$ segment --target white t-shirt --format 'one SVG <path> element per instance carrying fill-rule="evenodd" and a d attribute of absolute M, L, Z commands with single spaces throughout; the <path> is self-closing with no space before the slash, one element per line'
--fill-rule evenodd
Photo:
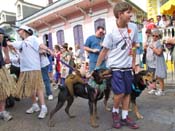
<path fill-rule="evenodd" d="M 20 50 L 20 68 L 21 72 L 27 71 L 40 70 L 41 70 L 40 58 L 39 51 L 39 45 L 37 37 L 32 35 L 33 36 L 30 36 L 24 40 L 22 41 L 17 41 L 13 43 L 13 46 L 18 49 Z"/>
<path fill-rule="evenodd" d="M 15 52 L 11 50 L 10 49 L 9 54 L 10 60 L 12 65 L 18 67 L 20 67 L 20 61 L 19 63 L 20 57 L 20 55 L 18 51 L 16 52 Z"/>
<path fill-rule="evenodd" d="M 48 59 L 47 55 L 40 55 L 41 63 L 41 68 L 48 66 L 50 63 L 49 59 Z"/>
<path fill-rule="evenodd" d="M 128 68 L 132 67 L 132 57 L 129 53 L 132 47 L 132 43 L 137 43 L 139 42 L 138 37 L 138 31 L 137 26 L 133 23 L 128 23 L 128 28 L 122 28 L 122 29 L 115 26 L 112 31 L 105 36 L 103 43 L 103 47 L 105 47 L 109 49 L 108 55 L 107 58 L 107 63 L 106 61 L 107 67 L 112 68 L 112 67 L 117 68 Z M 124 46 L 125 45 L 127 46 Z"/>

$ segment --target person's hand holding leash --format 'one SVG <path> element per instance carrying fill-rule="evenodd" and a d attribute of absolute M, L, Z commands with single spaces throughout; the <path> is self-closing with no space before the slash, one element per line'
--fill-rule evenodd
<path fill-rule="evenodd" d="M 100 66 L 96 66 L 94 70 L 99 70 L 100 68 Z"/>

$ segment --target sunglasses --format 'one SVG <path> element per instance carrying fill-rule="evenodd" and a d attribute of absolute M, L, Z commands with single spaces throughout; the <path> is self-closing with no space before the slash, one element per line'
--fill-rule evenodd
<path fill-rule="evenodd" d="M 156 35 L 151 35 L 154 37 L 158 38 L 160 36 Z"/>

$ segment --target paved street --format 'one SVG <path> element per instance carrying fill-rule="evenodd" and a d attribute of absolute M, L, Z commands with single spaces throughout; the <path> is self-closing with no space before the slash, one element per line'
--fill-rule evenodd
<path fill-rule="evenodd" d="M 98 102 L 98 113 L 100 117 L 98 121 L 99 125 L 99 128 L 95 128 L 90 127 L 89 120 L 88 101 L 80 98 L 76 98 L 74 103 L 71 108 L 70 112 L 76 115 L 76 118 L 70 120 L 62 108 L 55 116 L 54 119 L 55 123 L 55 127 L 51 128 L 47 126 L 48 117 L 43 120 L 37 120 L 37 113 L 31 115 L 25 114 L 25 110 L 31 105 L 31 101 L 27 99 L 21 101 L 16 104 L 14 108 L 8 110 L 13 114 L 14 118 L 12 121 L 6 122 L 0 120 L 0 131 L 112 131 L 116 130 L 111 127 L 112 120 L 111 117 L 111 113 L 104 110 L 103 101 Z M 143 120 L 136 120 L 140 127 L 139 131 L 175 131 L 175 91 L 174 87 L 175 83 L 170 76 L 166 81 L 166 95 L 162 96 L 148 95 L 147 92 L 148 90 L 146 89 L 138 100 L 138 103 L 140 111 L 143 114 L 144 118 Z M 54 101 L 46 101 L 48 106 L 49 106 L 49 110 L 53 109 L 57 101 L 57 95 L 59 90 L 54 90 Z M 119 130 L 124 131 L 132 131 L 126 127 L 123 127 Z M 109 106 L 113 107 L 112 106 L 112 97 L 109 102 Z M 130 111 L 130 115 L 136 119 L 133 113 Z"/>

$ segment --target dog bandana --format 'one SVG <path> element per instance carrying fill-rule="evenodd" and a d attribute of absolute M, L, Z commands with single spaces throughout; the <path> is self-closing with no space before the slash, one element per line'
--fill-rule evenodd
<path fill-rule="evenodd" d="M 102 84 L 98 84 L 91 78 L 90 80 L 89 78 L 88 84 L 92 87 L 97 89 L 101 91 L 99 92 L 103 92 L 106 88 L 106 79 L 105 81 L 104 79 Z"/>

